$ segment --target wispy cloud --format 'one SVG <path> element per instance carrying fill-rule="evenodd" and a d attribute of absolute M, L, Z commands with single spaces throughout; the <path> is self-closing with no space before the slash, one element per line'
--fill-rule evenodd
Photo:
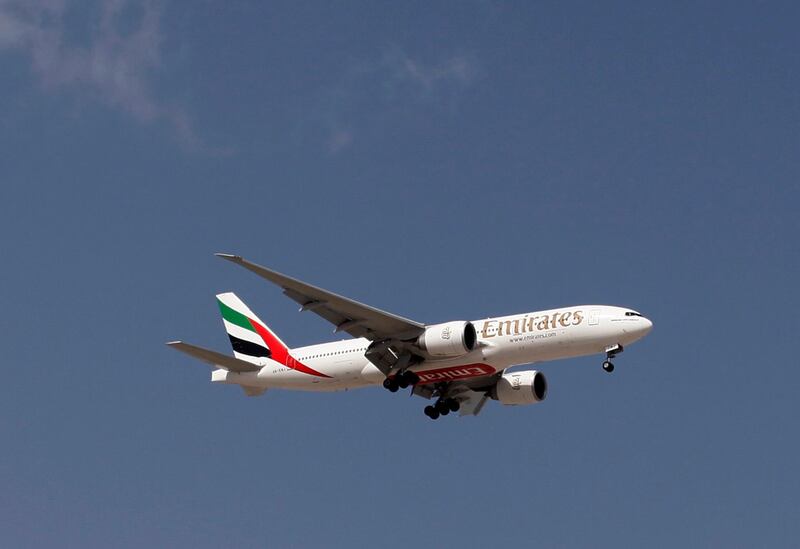
<path fill-rule="evenodd" d="M 161 66 L 161 6 L 153 0 L 102 0 L 93 4 L 63 0 L 0 0 L 0 49 L 23 51 L 30 56 L 33 71 L 48 90 L 78 90 L 128 114 L 141 123 L 163 123 L 170 127 L 174 136 L 184 148 L 196 150 L 203 146 L 193 128 L 190 117 L 180 106 L 170 105 L 158 99 L 153 90 L 154 73 Z M 73 30 L 67 27 L 66 21 L 72 10 L 80 10 L 81 17 L 87 20 L 86 35 L 80 41 L 68 38 Z"/>
<path fill-rule="evenodd" d="M 435 61 L 428 61 L 410 56 L 400 48 L 392 48 L 373 61 L 355 63 L 348 67 L 340 82 L 328 89 L 316 113 L 316 118 L 322 125 L 327 134 L 326 140 L 327 152 L 334 155 L 344 151 L 353 145 L 369 119 L 382 118 L 383 113 L 412 105 L 422 108 L 451 110 L 462 92 L 475 82 L 480 74 L 479 65 L 473 55 L 454 55 L 442 57 Z"/>
<path fill-rule="evenodd" d="M 400 50 L 393 50 L 385 55 L 381 65 L 387 73 L 387 84 L 394 85 L 408 84 L 407 92 L 418 97 L 427 97 L 434 93 L 463 88 L 473 82 L 478 73 L 476 62 L 471 57 L 456 55 L 443 59 L 436 63 L 425 63 L 420 60 L 412 58 Z"/>

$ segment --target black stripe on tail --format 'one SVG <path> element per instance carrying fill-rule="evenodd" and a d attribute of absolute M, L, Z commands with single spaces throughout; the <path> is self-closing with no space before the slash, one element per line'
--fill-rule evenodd
<path fill-rule="evenodd" d="M 234 351 L 240 353 L 253 357 L 264 357 L 268 358 L 271 357 L 271 352 L 267 347 L 248 341 L 241 339 L 229 334 L 229 338 Z"/>

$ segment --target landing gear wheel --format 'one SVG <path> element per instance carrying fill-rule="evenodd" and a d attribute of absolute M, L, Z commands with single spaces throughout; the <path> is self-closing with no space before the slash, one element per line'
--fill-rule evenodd
<path fill-rule="evenodd" d="M 454 399 L 448 399 L 447 404 L 448 406 L 450 411 L 455 412 L 453 413 L 458 412 L 460 408 L 460 402 Z"/>
<path fill-rule="evenodd" d="M 393 393 L 398 391 L 399 387 L 397 381 L 393 378 L 386 378 L 383 382 L 383 387 Z"/>
<path fill-rule="evenodd" d="M 435 406 L 436 410 L 442 415 L 445 416 L 450 413 L 450 408 L 446 400 L 440 400 L 436 402 Z"/>
<path fill-rule="evenodd" d="M 607 360 L 603 362 L 603 368 L 606 372 L 610 373 L 614 371 L 614 364 L 612 363 L 608 360 Z"/>
<path fill-rule="evenodd" d="M 420 380 L 419 376 L 413 372 L 409 371 L 405 371 L 399 373 L 395 375 L 395 379 L 399 387 L 403 389 L 413 385 L 416 385 Z"/>
<path fill-rule="evenodd" d="M 429 405 L 424 408 L 424 411 L 425 415 L 434 420 L 437 419 L 440 415 L 437 409 L 433 406 Z"/>

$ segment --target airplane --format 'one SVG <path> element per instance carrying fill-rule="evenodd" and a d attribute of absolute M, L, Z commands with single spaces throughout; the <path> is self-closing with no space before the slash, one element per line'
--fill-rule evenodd
<path fill-rule="evenodd" d="M 234 353 L 230 356 L 180 341 L 167 342 L 169 346 L 213 366 L 211 382 L 241 386 L 247 396 L 259 396 L 271 388 L 312 391 L 338 391 L 380 385 L 392 393 L 411 387 L 411 394 L 433 401 L 423 411 L 432 420 L 458 411 L 461 416 L 479 414 L 489 398 L 506 405 L 528 405 L 543 402 L 547 396 L 548 384 L 544 374 L 536 370 L 509 371 L 515 366 L 594 354 L 604 354 L 603 369 L 610 373 L 615 369 L 612 360 L 628 346 L 648 334 L 653 326 L 651 321 L 633 309 L 606 305 L 580 305 L 470 321 L 460 320 L 428 325 L 380 310 L 314 286 L 251 262 L 237 255 L 218 253 L 219 257 L 243 267 L 280 287 L 285 295 L 300 304 L 300 311 L 311 311 L 333 324 L 335 333 L 343 332 L 352 335 L 351 339 L 291 349 L 232 292 L 218 294 L 216 298 Z"/>

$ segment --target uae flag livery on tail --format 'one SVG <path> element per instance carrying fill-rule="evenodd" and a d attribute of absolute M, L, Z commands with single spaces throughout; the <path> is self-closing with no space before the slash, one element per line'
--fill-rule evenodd
<path fill-rule="evenodd" d="M 265 357 L 271 359 L 293 370 L 314 376 L 325 378 L 330 377 L 294 359 L 290 354 L 288 347 L 232 292 L 216 295 L 223 319 L 224 325 L 232 345 L 235 358 L 263 366 Z"/>
<path fill-rule="evenodd" d="M 259 363 L 261 358 L 273 358 L 273 352 L 265 343 L 259 332 L 264 325 L 248 307 L 232 292 L 216 295 L 225 328 L 230 340 L 236 358 L 254 363 Z M 276 342 L 281 342 L 274 336 Z"/>

